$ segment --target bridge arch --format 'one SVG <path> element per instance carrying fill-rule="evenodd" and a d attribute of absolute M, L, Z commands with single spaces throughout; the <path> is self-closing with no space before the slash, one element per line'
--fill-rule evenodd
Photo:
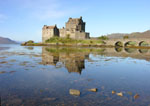
<path fill-rule="evenodd" d="M 137 51 L 137 49 L 133 48 L 125 48 L 124 50 L 128 53 L 136 53 Z"/>
<path fill-rule="evenodd" d="M 143 53 L 148 53 L 149 50 L 147 49 L 139 49 L 139 53 L 145 54 Z"/>
<path fill-rule="evenodd" d="M 121 41 L 117 41 L 115 44 L 115 47 L 123 47 L 123 43 Z"/>
<path fill-rule="evenodd" d="M 139 46 L 149 46 L 149 44 L 145 41 L 141 41 L 140 43 L 139 41 Z"/>
<path fill-rule="evenodd" d="M 115 47 L 115 51 L 118 52 L 118 53 L 123 51 L 123 48 L 121 47 Z"/>
<path fill-rule="evenodd" d="M 136 46 L 137 44 L 137 42 L 133 41 L 129 41 L 124 44 L 125 47 L 130 46 Z"/>

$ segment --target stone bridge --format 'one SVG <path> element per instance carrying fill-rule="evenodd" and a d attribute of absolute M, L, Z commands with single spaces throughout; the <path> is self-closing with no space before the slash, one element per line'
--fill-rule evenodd
<path fill-rule="evenodd" d="M 103 41 L 107 44 L 105 45 L 109 45 L 116 46 L 122 45 L 122 47 L 124 47 L 128 45 L 128 44 L 132 42 L 133 43 L 134 41 L 134 46 L 142 46 L 144 44 L 150 45 L 150 39 L 146 38 L 135 38 L 137 39 L 134 38 L 130 39 L 132 38 L 128 39 L 112 39 Z"/>

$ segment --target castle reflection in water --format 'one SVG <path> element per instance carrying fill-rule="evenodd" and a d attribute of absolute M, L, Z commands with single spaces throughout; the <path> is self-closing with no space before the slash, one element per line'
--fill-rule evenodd
<path fill-rule="evenodd" d="M 111 57 L 129 57 L 137 59 L 141 59 L 145 60 L 150 61 L 150 50 L 146 49 L 142 49 L 124 48 L 71 48 L 53 47 L 42 47 L 42 64 L 45 65 L 53 65 L 57 67 L 60 66 L 65 66 L 69 73 L 74 72 L 81 74 L 82 71 L 85 67 L 85 60 L 90 60 L 89 55 L 92 54 L 97 55 L 101 55 Z"/>
<path fill-rule="evenodd" d="M 72 72 L 76 72 L 80 74 L 81 74 L 82 71 L 85 67 L 85 59 L 89 59 L 89 53 L 85 52 L 86 53 L 81 53 L 80 51 L 76 51 L 76 49 L 68 48 L 53 48 L 43 47 L 42 50 L 42 64 L 47 65 L 52 65 L 56 66 L 59 62 L 64 65 L 67 69 L 69 73 Z"/>

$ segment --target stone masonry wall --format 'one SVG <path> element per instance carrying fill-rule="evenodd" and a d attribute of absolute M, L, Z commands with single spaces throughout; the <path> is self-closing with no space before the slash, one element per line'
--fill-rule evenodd
<path fill-rule="evenodd" d="M 42 42 L 46 42 L 44 41 L 48 39 L 51 37 L 53 37 L 54 33 L 54 30 L 52 29 L 43 29 L 42 32 Z"/>

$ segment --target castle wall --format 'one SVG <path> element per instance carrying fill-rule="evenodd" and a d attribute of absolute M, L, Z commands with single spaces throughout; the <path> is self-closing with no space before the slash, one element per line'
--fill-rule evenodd
<path fill-rule="evenodd" d="M 54 29 L 54 35 L 52 36 L 58 36 L 59 38 L 60 33 L 59 35 L 59 30 L 56 26 Z"/>
<path fill-rule="evenodd" d="M 78 31 L 73 32 L 67 31 L 64 29 L 60 29 L 60 37 L 64 38 L 68 36 L 66 35 L 70 35 L 70 38 L 75 39 L 83 39 L 81 40 L 85 39 L 89 39 L 89 33 L 82 32 Z"/>
<path fill-rule="evenodd" d="M 78 31 L 85 32 L 85 21 L 84 23 L 81 16 L 78 20 L 78 18 L 76 19 L 69 18 L 68 22 L 66 24 L 66 30 L 69 31 Z"/>
<path fill-rule="evenodd" d="M 55 36 L 59 36 L 59 29 L 55 26 L 47 26 L 45 24 L 42 30 L 42 41 L 43 43 L 50 38 Z"/>
<path fill-rule="evenodd" d="M 75 36 L 76 34 L 76 39 L 82 39 L 82 40 L 86 38 L 86 33 L 84 32 L 76 31 Z"/>
<path fill-rule="evenodd" d="M 81 27 L 81 31 L 85 32 L 85 27 L 86 23 L 84 23 L 86 22 L 82 23 Z"/>
<path fill-rule="evenodd" d="M 63 38 L 67 37 L 66 36 L 66 31 L 63 27 L 63 29 L 59 29 L 59 36 Z"/>
<path fill-rule="evenodd" d="M 51 37 L 53 37 L 54 33 L 54 29 L 43 29 L 42 32 L 42 42 L 44 42 Z"/>
<path fill-rule="evenodd" d="M 76 29 L 76 24 L 74 23 L 66 23 L 66 30 L 69 31 L 75 31 Z"/>
<path fill-rule="evenodd" d="M 85 32 L 85 23 L 79 23 L 81 24 L 77 25 L 76 30 L 78 31 Z"/>
<path fill-rule="evenodd" d="M 66 35 L 71 35 L 69 37 L 73 39 L 76 39 L 75 32 L 73 31 L 66 31 Z"/>
<path fill-rule="evenodd" d="M 89 39 L 90 39 L 90 33 L 87 33 L 86 31 L 86 37 L 84 38 Z"/>

